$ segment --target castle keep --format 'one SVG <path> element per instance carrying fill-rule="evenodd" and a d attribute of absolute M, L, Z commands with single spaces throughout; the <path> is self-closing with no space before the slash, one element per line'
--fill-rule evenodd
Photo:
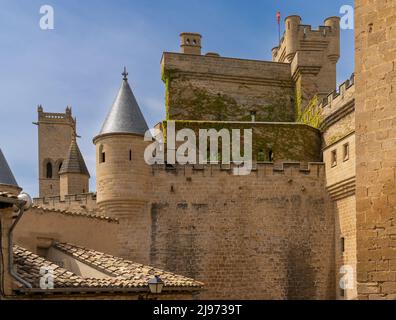
<path fill-rule="evenodd" d="M 285 33 L 279 45 L 272 50 L 272 62 L 224 57 L 217 53 L 203 53 L 204 41 L 199 33 L 181 33 L 181 53 L 164 52 L 161 61 L 161 73 L 166 92 L 166 118 L 155 126 L 166 134 L 167 122 L 174 121 L 177 129 L 253 129 L 253 170 L 249 176 L 236 176 L 232 174 L 233 165 L 224 165 L 220 162 L 203 165 L 148 165 L 144 160 L 144 151 L 150 142 L 143 139 L 148 127 L 124 71 L 119 91 L 100 130 L 93 140 L 96 150 L 96 193 L 90 193 L 88 185 L 90 174 L 77 144 L 76 121 L 69 106 L 64 113 L 49 113 L 38 107 L 39 157 L 39 176 L 40 194 L 30 215 L 24 217 L 16 229 L 15 242 L 35 254 L 47 257 L 54 243 L 64 242 L 76 244 L 182 275 L 204 283 L 205 289 L 194 297 L 201 299 L 354 299 L 358 295 L 356 283 L 357 243 L 355 196 L 355 76 L 336 87 L 336 66 L 340 56 L 340 29 L 338 17 L 329 17 L 318 29 L 302 24 L 300 16 L 290 16 L 285 19 Z M 350 281 L 340 288 L 340 279 L 346 275 Z"/>

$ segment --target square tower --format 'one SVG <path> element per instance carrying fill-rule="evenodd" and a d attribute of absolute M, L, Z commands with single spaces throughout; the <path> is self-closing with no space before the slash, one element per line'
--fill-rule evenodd
<path fill-rule="evenodd" d="M 67 107 L 65 113 L 50 113 L 44 112 L 42 106 L 38 106 L 38 122 L 33 124 L 38 125 L 38 137 L 39 183 L 39 196 L 40 198 L 60 195 L 60 182 L 59 171 L 68 153 L 69 148 L 71 144 L 73 134 L 75 129 L 76 123 L 75 118 L 73 120 L 71 108 Z"/>

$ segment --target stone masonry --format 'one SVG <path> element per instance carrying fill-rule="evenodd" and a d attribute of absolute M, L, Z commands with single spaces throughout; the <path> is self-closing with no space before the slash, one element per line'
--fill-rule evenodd
<path fill-rule="evenodd" d="M 357 266 L 358 294 L 360 299 L 396 299 L 396 190 L 395 186 L 396 150 L 396 114 L 395 110 L 396 98 L 396 1 L 372 0 L 356 0 L 356 7 L 356 107 L 356 152 L 357 188 L 356 197 L 357 215 Z"/>

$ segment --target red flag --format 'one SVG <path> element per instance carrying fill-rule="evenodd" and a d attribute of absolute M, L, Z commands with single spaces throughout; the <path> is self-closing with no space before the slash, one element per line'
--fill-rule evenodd
<path fill-rule="evenodd" d="M 281 18 L 281 14 L 279 10 L 277 13 L 277 18 L 278 24 L 280 24 Z"/>

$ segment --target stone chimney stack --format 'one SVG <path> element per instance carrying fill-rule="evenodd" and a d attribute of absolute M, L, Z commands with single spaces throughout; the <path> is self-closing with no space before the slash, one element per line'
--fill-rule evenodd
<path fill-rule="evenodd" d="M 196 33 L 182 33 L 180 34 L 181 42 L 181 52 L 185 54 L 188 54 L 201 55 L 201 41 L 202 37 L 200 34 Z"/>

